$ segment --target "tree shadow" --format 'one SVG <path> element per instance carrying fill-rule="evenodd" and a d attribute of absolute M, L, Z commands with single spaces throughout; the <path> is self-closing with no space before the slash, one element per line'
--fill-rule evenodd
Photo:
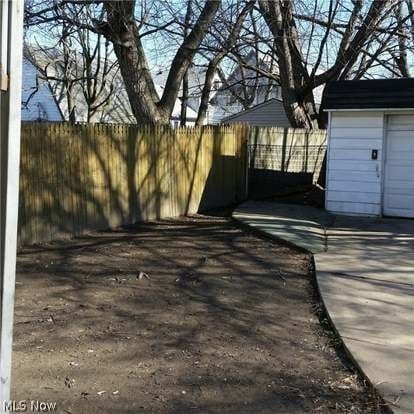
<path fill-rule="evenodd" d="M 69 241 L 54 243 L 48 249 L 28 248 L 20 255 L 18 266 L 15 348 L 14 395 L 47 399 L 52 395 L 73 411 L 94 412 L 220 413 L 251 412 L 260 413 L 283 412 L 309 412 L 320 407 L 327 412 L 338 402 L 348 408 L 358 403 L 369 411 L 364 388 L 344 387 L 344 382 L 352 373 L 338 361 L 317 324 L 311 301 L 311 280 L 308 270 L 309 256 L 245 232 L 223 219 L 202 219 L 188 218 L 177 222 L 166 220 L 124 231 L 95 233 Z M 55 375 L 77 379 L 73 389 L 62 387 L 55 379 Z M 107 395 L 96 397 L 96 391 L 120 389 L 117 399 Z M 21 364 L 29 348 L 35 355 L 30 364 Z M 150 278 L 137 279 L 138 271 L 145 271 Z M 82 390 L 90 394 L 84 399 L 77 397 Z M 69 367 L 68 361 L 79 362 L 79 367 Z M 90 347 L 95 351 L 93 358 L 87 351 Z M 59 365 L 59 356 L 63 356 L 64 366 Z M 44 357 L 50 362 L 43 367 Z"/>
<path fill-rule="evenodd" d="M 19 245 L 23 245 L 76 236 L 92 229 L 101 229 L 132 225 L 138 222 L 168 217 L 177 217 L 213 207 L 223 207 L 245 197 L 246 129 L 240 126 L 226 127 L 178 128 L 151 126 L 88 124 L 44 123 L 22 123 L 22 136 L 19 224 Z"/>

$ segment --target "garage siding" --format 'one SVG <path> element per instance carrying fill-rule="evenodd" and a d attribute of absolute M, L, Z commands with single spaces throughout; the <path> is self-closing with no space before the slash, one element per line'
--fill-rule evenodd
<path fill-rule="evenodd" d="M 329 144 L 327 178 L 326 209 L 331 212 L 340 214 L 381 215 L 381 190 L 383 132 L 384 118 L 382 112 L 332 112 L 329 133 Z M 378 160 L 371 160 L 372 149 L 378 149 Z"/>
<path fill-rule="evenodd" d="M 396 115 L 387 116 L 386 153 L 385 159 L 384 190 L 384 204 L 383 213 L 386 215 L 402 217 L 414 217 L 414 142 L 413 138 L 414 134 L 414 118 L 413 114 Z"/>

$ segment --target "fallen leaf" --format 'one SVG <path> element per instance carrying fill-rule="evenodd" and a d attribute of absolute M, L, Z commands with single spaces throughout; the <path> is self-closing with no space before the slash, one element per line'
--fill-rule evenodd
<path fill-rule="evenodd" d="M 69 377 L 66 377 L 64 382 L 65 386 L 68 386 L 66 387 L 70 388 L 74 385 L 75 381 L 74 379 L 70 379 Z"/>
<path fill-rule="evenodd" d="M 150 279 L 149 275 L 144 272 L 140 271 L 137 276 L 138 279 L 141 280 L 145 278 L 149 280 Z"/>

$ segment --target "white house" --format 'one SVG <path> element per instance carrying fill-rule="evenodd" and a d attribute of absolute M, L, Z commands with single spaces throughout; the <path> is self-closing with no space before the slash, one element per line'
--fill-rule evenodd
<path fill-rule="evenodd" d="M 226 69 L 226 76 L 221 77 L 216 73 L 214 79 L 205 120 L 205 124 L 216 124 L 223 122 L 223 118 L 228 117 L 272 99 L 281 97 L 281 89 L 278 83 L 274 79 L 270 79 L 261 75 L 255 70 L 242 67 L 239 63 L 234 63 Z M 205 82 L 205 78 L 207 67 L 194 64 L 189 67 L 188 74 L 189 90 L 188 105 L 191 109 L 190 114 L 193 113 L 197 114 L 200 104 L 203 87 Z M 273 73 L 277 78 L 278 72 L 277 66 L 271 70 L 271 65 L 268 61 L 267 55 L 262 54 L 258 57 L 253 51 L 244 58 L 245 63 L 252 67 L 259 67 L 264 70 Z M 154 75 L 154 81 L 156 85 L 160 85 L 162 90 L 166 82 L 169 70 L 167 67 L 166 69 L 157 71 Z"/>
<path fill-rule="evenodd" d="M 44 80 L 36 67 L 26 58 L 24 57 L 22 69 L 22 88 L 21 111 L 21 117 L 22 121 L 62 121 L 63 117 L 62 113 L 48 82 Z"/>
<path fill-rule="evenodd" d="M 414 79 L 400 79 L 349 81 L 330 82 L 325 89 L 323 104 L 324 108 L 329 114 L 326 194 L 326 208 L 329 212 L 354 215 L 414 217 Z"/>
<path fill-rule="evenodd" d="M 217 123 L 246 122 L 251 125 L 289 127 L 291 126 L 286 114 L 282 99 L 282 88 L 277 80 L 279 76 L 278 66 L 273 63 L 266 54 L 259 54 L 259 61 L 255 53 L 250 53 L 245 60 L 249 67 L 257 67 L 265 71 L 273 74 L 273 78 L 265 77 L 255 70 L 238 66 L 230 73 L 225 82 L 222 82 L 211 98 L 210 102 L 208 123 Z M 315 101 L 319 107 L 324 86 L 324 84 L 313 90 Z M 322 72 L 317 69 L 317 73 Z"/>
<path fill-rule="evenodd" d="M 226 78 L 225 81 L 216 81 L 217 86 L 211 97 L 208 113 L 208 123 L 228 122 L 225 119 L 273 99 L 281 99 L 281 87 L 277 81 L 261 75 L 258 71 L 249 68 L 245 68 L 240 65 L 236 65 Z M 263 70 L 271 73 L 278 78 L 278 68 L 273 66 L 269 63 L 266 55 L 261 54 L 258 56 L 252 52 L 245 57 L 245 62 L 253 68 L 258 67 Z"/>

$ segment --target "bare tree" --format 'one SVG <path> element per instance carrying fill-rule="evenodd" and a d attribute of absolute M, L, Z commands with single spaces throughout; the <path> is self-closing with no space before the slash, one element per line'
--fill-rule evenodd
<path fill-rule="evenodd" d="M 78 28 L 87 29 L 94 33 L 104 35 L 112 44 L 124 82 L 132 111 L 138 122 L 158 123 L 167 124 L 170 118 L 179 93 L 183 78 L 217 11 L 221 5 L 221 0 L 207 0 L 199 15 L 173 57 L 170 70 L 162 96 L 158 96 L 151 73 L 142 41 L 143 37 L 158 31 L 161 27 L 155 27 L 142 33 L 142 27 L 146 25 L 145 17 L 138 22 L 135 15 L 137 7 L 135 0 L 113 1 L 95 1 L 87 2 L 71 0 L 54 0 L 53 5 L 46 5 L 43 9 L 38 5 L 27 9 L 26 18 L 27 24 L 39 24 L 54 21 L 50 16 L 51 12 L 58 13 L 60 21 L 65 21 Z M 68 5 L 87 8 L 90 15 L 89 22 L 81 21 L 67 11 Z M 168 21 L 163 28 L 170 26 Z"/>
<path fill-rule="evenodd" d="M 87 109 L 87 122 L 91 122 L 98 111 L 101 111 L 108 104 L 115 89 L 114 77 L 117 75 L 118 69 L 117 62 L 110 59 L 110 51 L 109 41 L 99 34 L 94 36 L 91 40 L 91 34 L 89 30 L 81 28 L 75 31 L 81 47 L 82 65 L 82 75 L 79 81 Z"/>
<path fill-rule="evenodd" d="M 196 124 L 201 125 L 205 122 L 209 101 L 210 95 L 213 85 L 214 77 L 217 71 L 218 66 L 224 57 L 228 54 L 230 50 L 235 44 L 242 28 L 243 23 L 247 15 L 253 8 L 255 1 L 248 1 L 243 7 L 227 37 L 223 43 L 220 50 L 212 56 L 207 68 L 204 85 L 202 91 Z"/>
<path fill-rule="evenodd" d="M 65 99 L 67 110 L 68 118 L 70 122 L 76 122 L 76 106 L 74 96 L 74 88 L 76 83 L 79 82 L 79 76 L 78 67 L 76 63 L 76 56 L 72 53 L 73 47 L 73 41 L 67 24 L 63 23 L 60 27 L 60 31 L 56 40 L 56 44 L 53 48 L 40 45 L 33 45 L 25 44 L 25 56 L 36 68 L 40 74 L 40 77 L 51 85 L 56 85 L 52 89 L 55 94 L 58 104 Z"/>
<path fill-rule="evenodd" d="M 58 102 L 66 101 L 67 114 L 69 121 L 74 122 L 81 120 L 93 121 L 95 116 L 109 101 L 114 89 L 114 78 L 117 73 L 117 61 L 111 58 L 112 51 L 109 42 L 100 34 L 96 34 L 83 27 L 72 26 L 65 18 L 57 26 L 55 23 L 48 25 L 48 46 L 41 44 L 28 44 L 26 48 L 26 54 L 42 75 L 43 79 L 47 80 L 51 85 Z M 66 11 L 67 15 L 75 16 L 80 21 L 86 22 L 88 17 L 87 8 L 80 8 L 68 3 Z M 59 11 L 55 7 L 49 12 L 57 21 L 59 18 Z"/>
<path fill-rule="evenodd" d="M 53 14 L 57 15 L 59 24 L 64 21 L 75 27 L 103 36 L 112 44 L 134 115 L 138 122 L 168 123 L 177 99 L 182 91 L 181 125 L 185 123 L 189 88 L 189 67 L 204 65 L 207 71 L 201 89 L 197 123 L 201 124 L 205 122 L 211 94 L 217 78 L 242 107 L 249 107 L 254 101 L 263 79 L 268 79 L 266 96 L 270 96 L 273 85 L 280 85 L 285 111 L 292 125 L 297 127 L 312 128 L 324 125 L 319 108 L 319 92 L 326 82 L 338 79 L 356 79 L 373 76 L 408 76 L 410 58 L 406 56 L 414 37 L 412 0 L 271 0 L 242 0 L 167 2 L 161 0 L 123 1 L 29 0 L 26 15 L 28 24 L 56 24 Z M 162 94 L 156 87 L 151 70 L 153 66 L 147 40 L 158 37 L 165 42 L 159 57 L 168 67 L 168 75 Z M 70 9 L 83 9 L 88 18 L 80 20 Z M 231 63 L 237 69 L 240 79 L 229 79 Z M 246 58 L 253 54 L 257 56 L 255 62 Z M 262 65 L 263 55 L 267 63 Z"/>
<path fill-rule="evenodd" d="M 59 76 L 59 72 L 55 69 L 54 73 L 55 77 L 48 74 L 49 62 L 42 71 L 45 76 L 46 80 L 55 80 L 62 83 L 66 98 L 69 117 L 69 122 L 76 122 L 76 107 L 73 94 L 74 86 L 77 81 L 77 74 L 73 72 L 76 71 L 76 61 L 73 62 L 71 54 L 72 44 L 70 35 L 69 34 L 68 25 L 65 21 L 62 25 L 62 33 L 59 42 L 62 46 L 62 59 L 61 63 L 62 69 L 62 76 Z"/>
<path fill-rule="evenodd" d="M 315 103 L 314 89 L 331 80 L 350 78 L 357 63 L 365 53 L 369 56 L 376 55 L 367 49 L 367 45 L 374 46 L 380 48 L 384 45 L 371 41 L 379 33 L 388 34 L 397 32 L 400 26 L 399 22 L 392 21 L 389 17 L 393 8 L 402 0 L 375 0 L 371 2 L 368 8 L 364 8 L 364 0 L 353 0 L 351 10 L 347 13 L 348 17 L 346 22 L 336 20 L 338 16 L 342 16 L 347 7 L 338 0 L 330 0 L 328 10 L 325 10 L 326 19 L 319 19 L 316 15 L 317 7 L 313 8 L 314 14 L 309 16 L 303 15 L 298 15 L 294 7 L 294 2 L 279 0 L 270 1 L 259 0 L 259 8 L 270 30 L 274 37 L 283 101 L 286 113 L 292 125 L 298 127 L 312 128 L 323 125 Z M 303 53 L 301 38 L 298 28 L 299 22 L 304 20 L 308 22 L 312 28 L 317 27 L 320 34 L 318 47 L 314 47 L 315 58 L 310 68 L 309 63 Z M 322 59 L 328 55 L 331 62 L 321 71 Z M 333 34 L 337 40 L 337 46 L 331 48 L 335 43 L 329 44 L 329 52 L 325 51 Z M 337 13 L 341 7 L 341 13 Z"/>
<path fill-rule="evenodd" d="M 187 109 L 189 93 L 189 69 L 188 67 L 184 74 L 182 84 L 181 112 L 180 117 L 180 125 L 185 127 L 187 118 Z M 192 0 L 188 0 L 187 4 L 187 8 L 184 23 L 184 38 L 188 37 L 192 13 Z"/>
<path fill-rule="evenodd" d="M 220 1 L 206 1 L 205 5 L 191 30 L 178 49 L 172 61 L 171 66 L 164 90 L 163 96 L 159 97 L 154 84 L 147 61 L 138 28 L 134 18 L 135 1 L 116 1 L 103 3 L 107 13 L 107 21 L 99 26 L 108 38 L 112 41 L 129 98 L 132 110 L 137 120 L 153 123 L 165 124 L 169 122 L 180 88 L 183 78 L 220 4 Z"/>
<path fill-rule="evenodd" d="M 414 13 L 412 0 L 406 0 L 405 4 L 402 2 L 398 3 L 394 10 L 395 16 L 400 28 L 397 34 L 398 38 L 398 51 L 394 55 L 394 59 L 399 73 L 404 77 L 410 77 L 410 68 L 408 55 L 413 52 L 414 32 Z M 408 14 L 410 17 L 408 23 L 405 18 L 404 6 L 407 6 Z"/>

